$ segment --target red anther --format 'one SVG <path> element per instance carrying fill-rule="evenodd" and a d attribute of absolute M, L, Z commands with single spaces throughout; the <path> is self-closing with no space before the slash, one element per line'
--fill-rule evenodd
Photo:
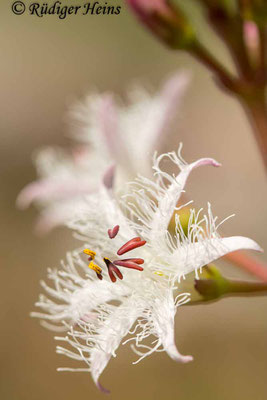
<path fill-rule="evenodd" d="M 130 261 L 137 264 L 143 264 L 144 262 L 144 260 L 140 258 L 129 258 L 127 259 L 123 259 L 120 261 Z"/>
<path fill-rule="evenodd" d="M 116 225 L 114 228 L 110 229 L 108 229 L 108 234 L 110 239 L 111 239 L 115 238 L 118 233 L 119 229 L 119 225 Z"/>
<path fill-rule="evenodd" d="M 143 267 L 142 267 L 135 263 L 131 261 L 119 260 L 113 261 L 113 263 L 115 263 L 113 264 L 127 268 L 133 269 L 141 271 L 143 271 Z"/>
<path fill-rule="evenodd" d="M 114 273 L 116 274 L 118 278 L 122 280 L 123 278 L 123 276 L 120 270 L 112 263 L 110 266 L 109 271 L 109 272 L 113 274 L 114 277 Z M 116 277 L 115 280 L 116 282 Z"/>
<path fill-rule="evenodd" d="M 136 237 L 125 243 L 117 252 L 118 255 L 122 255 L 125 253 L 130 251 L 134 249 L 142 246 L 146 244 L 146 241 L 142 241 L 140 237 Z"/>
<path fill-rule="evenodd" d="M 108 269 L 109 276 L 111 280 L 113 283 L 116 282 L 116 278 L 114 274 L 113 275 L 113 271 L 109 268 Z"/>
<path fill-rule="evenodd" d="M 112 282 L 116 282 L 116 278 L 115 274 L 116 274 L 118 278 L 122 280 L 123 278 L 123 276 L 119 269 L 112 263 L 110 262 L 109 266 L 108 267 L 108 271 L 110 278 Z"/>
<path fill-rule="evenodd" d="M 108 259 L 106 258 L 104 258 L 104 261 L 108 269 L 109 276 L 112 282 L 116 282 L 116 278 L 115 274 L 116 274 L 118 278 L 122 280 L 123 278 L 123 276 L 119 269 Z"/>

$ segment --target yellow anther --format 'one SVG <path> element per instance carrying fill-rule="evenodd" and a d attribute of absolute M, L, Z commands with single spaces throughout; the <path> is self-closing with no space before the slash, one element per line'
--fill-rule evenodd
<path fill-rule="evenodd" d="M 164 276 L 164 273 L 160 271 L 157 271 L 153 273 L 157 275 L 160 276 Z"/>
<path fill-rule="evenodd" d="M 99 266 L 92 261 L 91 261 L 89 265 L 87 266 L 91 269 L 94 270 L 97 274 L 101 274 L 102 270 Z"/>
<path fill-rule="evenodd" d="M 83 252 L 84 253 L 89 256 L 90 256 L 93 261 L 96 255 L 96 252 L 93 251 L 89 249 L 84 249 Z"/>

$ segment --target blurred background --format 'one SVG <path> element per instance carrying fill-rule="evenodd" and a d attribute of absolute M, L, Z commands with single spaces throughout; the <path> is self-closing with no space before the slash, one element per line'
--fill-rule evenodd
<path fill-rule="evenodd" d="M 267 191 L 266 178 L 252 133 L 242 109 L 235 99 L 217 89 L 210 73 L 186 54 L 172 52 L 161 45 L 140 26 L 121 1 L 112 1 L 122 5 L 121 14 L 112 16 L 73 16 L 61 21 L 55 15 L 39 18 L 27 15 L 17 16 L 11 13 L 11 0 L 1 2 L 0 47 L 1 57 L 0 70 L 1 84 L 0 97 L 1 145 L 1 260 L 1 300 L 0 315 L 1 331 L 0 398 L 4 400 L 57 399 L 71 400 L 85 398 L 100 399 L 105 397 L 96 389 L 88 373 L 56 373 L 57 366 L 67 366 L 69 360 L 55 354 L 55 343 L 52 333 L 40 327 L 38 322 L 28 317 L 40 292 L 39 280 L 45 278 L 46 268 L 58 266 L 66 251 L 78 247 L 70 232 L 61 228 L 41 238 L 34 235 L 33 228 L 37 213 L 33 208 L 24 212 L 15 209 L 15 199 L 20 190 L 36 177 L 31 157 L 33 151 L 44 145 L 66 145 L 68 129 L 66 121 L 66 111 L 72 102 L 81 98 L 93 89 L 111 90 L 124 95 L 128 87 L 138 82 L 155 91 L 169 75 L 178 70 L 190 71 L 193 79 L 177 116 L 176 128 L 171 141 L 165 145 L 167 150 L 175 149 L 181 140 L 184 144 L 184 158 L 189 161 L 205 156 L 214 157 L 224 165 L 219 169 L 206 168 L 194 171 L 187 187 L 188 195 L 195 200 L 196 205 L 205 207 L 208 201 L 212 202 L 214 213 L 221 218 L 236 212 L 236 216 L 223 227 L 227 235 L 242 235 L 250 237 L 266 248 L 266 201 Z M 164 353 L 155 354 L 136 365 L 130 364 L 136 358 L 128 346 L 122 346 L 103 374 L 101 382 L 111 390 L 110 399 L 170 399 L 263 400 L 267 398 L 267 348 L 266 337 L 267 331 L 266 298 L 228 299 L 207 306 L 190 306 L 179 309 L 176 318 L 176 340 L 179 350 L 184 354 L 192 354 L 196 361 L 187 365 L 176 364 Z M 222 44 L 209 32 L 207 45 L 232 68 L 228 55 Z M 254 279 L 221 261 L 219 264 L 227 276 Z M 195 19 L 202 35 L 207 32 L 196 12 Z"/>

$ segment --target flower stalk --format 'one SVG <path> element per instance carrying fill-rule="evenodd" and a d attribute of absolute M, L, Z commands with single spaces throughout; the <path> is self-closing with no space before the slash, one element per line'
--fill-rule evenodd
<path fill-rule="evenodd" d="M 147 26 L 148 29 L 161 41 L 171 48 L 176 49 L 185 49 L 191 46 L 195 39 L 195 33 L 192 26 L 182 10 L 171 2 L 164 0 L 128 0 L 127 2 L 129 6 L 137 16 L 140 21 Z"/>
<path fill-rule="evenodd" d="M 194 301 L 189 304 L 198 304 L 201 302 L 211 301 L 215 301 L 223 297 L 239 297 L 258 296 L 267 295 L 267 282 L 253 282 L 238 280 L 233 280 L 223 277 L 219 271 L 214 265 L 210 265 L 206 267 L 202 278 L 198 280 L 195 280 L 195 284 L 194 286 L 200 297 L 192 300 Z"/>
<path fill-rule="evenodd" d="M 267 266 L 263 263 L 258 260 L 247 253 L 238 251 L 238 252 L 229 253 L 229 254 L 225 256 L 225 259 L 235 265 L 239 267 L 253 275 L 261 279 L 262 281 L 267 282 Z"/>
<path fill-rule="evenodd" d="M 159 39 L 172 49 L 186 51 L 199 61 L 213 73 L 220 87 L 238 99 L 245 111 L 251 124 L 265 167 L 267 172 L 267 110 L 266 97 L 267 75 L 267 50 L 267 11 L 266 2 L 262 0 L 253 0 L 249 1 L 239 0 L 236 5 L 232 2 L 225 1 L 201 0 L 205 12 L 209 23 L 228 48 L 236 68 L 236 75 L 231 74 L 221 62 L 214 57 L 212 53 L 199 42 L 190 18 L 184 16 L 182 9 L 178 4 L 174 7 L 173 2 L 165 0 L 154 1 L 150 0 L 127 0 L 128 3 L 139 18 L 153 33 Z M 171 41 L 164 38 L 159 30 L 155 29 L 159 21 L 164 22 L 164 32 L 171 32 Z M 166 13 L 171 14 L 173 19 L 166 18 Z"/>
<path fill-rule="evenodd" d="M 249 119 L 252 126 L 254 130 L 256 140 L 258 144 L 266 170 L 267 170 L 267 110 L 265 94 L 265 89 L 264 87 L 259 91 L 259 95 L 251 98 L 252 99 L 243 98 L 244 102 L 244 106 Z"/>

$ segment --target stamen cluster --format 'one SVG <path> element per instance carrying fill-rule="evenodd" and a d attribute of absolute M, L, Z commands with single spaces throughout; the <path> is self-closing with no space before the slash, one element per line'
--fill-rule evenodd
<path fill-rule="evenodd" d="M 117 279 L 116 276 L 122 280 L 123 276 L 117 265 L 125 268 L 134 269 L 139 271 L 143 271 L 143 267 L 139 266 L 145 262 L 142 258 L 137 258 L 117 259 L 113 261 L 106 257 L 103 257 L 103 260 L 107 267 L 109 276 L 112 282 L 116 282 Z M 144 246 L 147 242 L 139 237 L 135 237 L 130 240 L 120 247 L 117 253 L 120 256 L 139 247 Z M 96 272 L 97 277 L 101 280 L 103 279 L 101 267 L 94 263 L 96 252 L 86 248 L 83 252 L 89 256 L 88 260 L 90 261 L 88 267 Z M 119 225 L 115 225 L 112 229 L 108 229 L 108 235 L 110 239 L 114 239 L 117 235 L 119 231 Z"/>

